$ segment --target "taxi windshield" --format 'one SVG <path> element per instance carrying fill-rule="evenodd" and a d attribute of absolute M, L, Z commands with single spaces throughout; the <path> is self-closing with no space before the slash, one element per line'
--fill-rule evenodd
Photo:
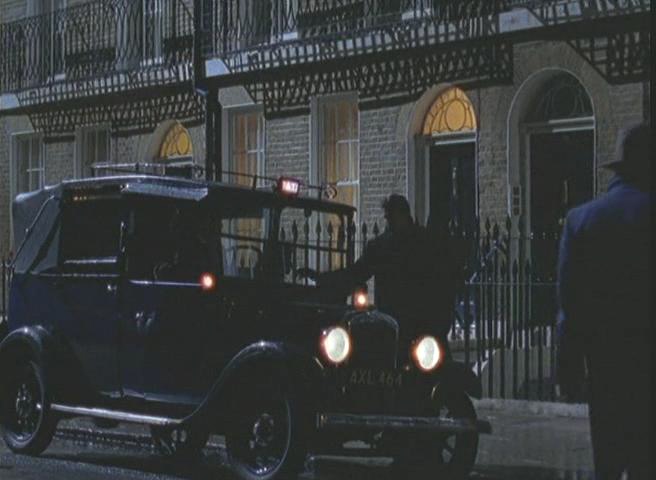
<path fill-rule="evenodd" d="M 341 269 L 346 267 L 350 258 L 349 252 L 352 246 L 352 240 L 349 235 L 350 231 L 347 216 L 336 213 L 325 212 L 292 206 L 281 209 L 279 220 L 278 242 L 283 258 L 283 265 L 282 276 L 285 283 L 304 285 L 314 285 L 313 274 Z"/>

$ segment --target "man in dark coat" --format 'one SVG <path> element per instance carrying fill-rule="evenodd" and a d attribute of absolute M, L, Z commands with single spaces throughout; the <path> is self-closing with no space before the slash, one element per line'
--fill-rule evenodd
<path fill-rule="evenodd" d="M 420 335 L 429 334 L 437 336 L 447 347 L 447 334 L 451 326 L 454 315 L 454 303 L 458 276 L 454 274 L 457 269 L 454 257 L 444 248 L 439 239 L 429 235 L 426 229 L 416 224 L 411 215 L 409 203 L 404 196 L 392 194 L 386 199 L 383 205 L 387 227 L 384 233 L 369 242 L 363 254 L 351 267 L 341 271 L 324 273 L 317 280 L 325 286 L 352 290 L 374 276 L 375 284 L 376 305 L 379 310 L 392 316 L 399 321 L 402 344 L 407 344 Z"/>
<path fill-rule="evenodd" d="M 650 294 L 651 212 L 652 198 L 649 190 L 650 174 L 650 127 L 644 124 L 626 129 L 619 138 L 617 158 L 609 165 L 616 173 L 610 184 L 607 194 L 569 212 L 562 236 L 559 263 L 558 378 L 562 393 L 571 399 L 579 398 L 586 369 L 588 374 L 591 429 L 596 475 L 597 479 L 618 479 L 626 469 L 631 479 L 653 479 L 649 474 L 649 432 L 651 424 L 651 329 Z"/>

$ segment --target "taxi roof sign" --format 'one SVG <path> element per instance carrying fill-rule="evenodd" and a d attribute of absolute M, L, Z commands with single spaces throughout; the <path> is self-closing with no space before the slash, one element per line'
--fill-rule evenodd
<path fill-rule="evenodd" d="M 277 182 L 276 189 L 279 192 L 286 195 L 297 196 L 300 192 L 301 182 L 297 179 L 289 177 L 280 177 Z"/>

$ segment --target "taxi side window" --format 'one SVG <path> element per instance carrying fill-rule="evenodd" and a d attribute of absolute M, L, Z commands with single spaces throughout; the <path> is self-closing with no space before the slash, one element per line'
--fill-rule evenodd
<path fill-rule="evenodd" d="M 81 201 L 68 203 L 63 209 L 62 236 L 60 254 L 60 263 L 64 271 L 78 271 L 94 273 L 116 272 L 122 216 L 121 200 L 108 198 Z"/>
<path fill-rule="evenodd" d="M 205 217 L 195 204 L 188 205 L 181 202 L 155 201 L 140 201 L 131 211 L 129 222 L 132 226 L 128 246 L 128 273 L 130 277 L 136 279 L 186 283 L 197 282 L 204 271 L 215 271 L 217 262 L 213 257 L 212 252 L 216 252 L 216 248 L 201 228 Z"/>

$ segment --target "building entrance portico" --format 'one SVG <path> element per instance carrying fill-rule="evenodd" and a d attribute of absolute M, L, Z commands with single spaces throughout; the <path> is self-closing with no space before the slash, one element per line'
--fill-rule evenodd
<path fill-rule="evenodd" d="M 526 190 L 528 236 L 533 240 L 531 244 L 534 271 L 539 277 L 554 279 L 558 252 L 558 244 L 555 240 L 562 230 L 567 212 L 572 208 L 592 199 L 594 195 L 595 175 L 594 163 L 595 151 L 594 118 L 590 99 L 579 80 L 563 71 L 548 81 L 537 95 L 524 124 L 527 158 L 524 182 Z"/>
<path fill-rule="evenodd" d="M 450 228 L 455 228 L 462 231 L 471 231 L 475 228 L 477 215 L 476 144 L 477 119 L 473 106 L 464 91 L 456 87 L 451 87 L 440 93 L 426 115 L 424 121 L 423 134 L 429 147 L 427 153 L 428 218 L 427 222 L 430 227 L 440 231 Z"/>

